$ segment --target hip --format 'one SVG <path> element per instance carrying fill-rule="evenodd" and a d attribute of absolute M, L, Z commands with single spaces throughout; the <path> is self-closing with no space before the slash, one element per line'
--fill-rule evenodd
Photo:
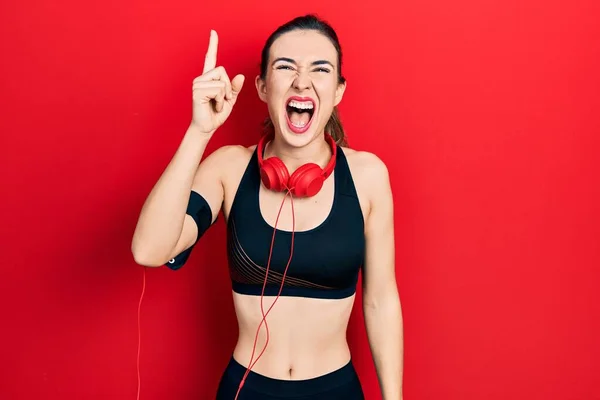
<path fill-rule="evenodd" d="M 250 370 L 239 393 L 238 400 L 281 400 L 285 399 L 304 400 L 338 400 L 365 400 L 360 380 L 351 359 L 345 364 L 330 372 L 308 379 L 290 380 L 273 378 Z M 235 399 L 238 389 L 246 371 L 246 367 L 241 364 L 232 356 L 221 378 L 217 393 L 216 400 L 231 400 Z"/>

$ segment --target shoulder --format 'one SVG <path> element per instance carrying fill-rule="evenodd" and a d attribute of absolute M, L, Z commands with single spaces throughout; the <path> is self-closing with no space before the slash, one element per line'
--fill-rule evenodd
<path fill-rule="evenodd" d="M 225 145 L 214 150 L 211 154 L 207 156 L 203 163 L 209 165 L 211 169 L 213 169 L 218 172 L 222 182 L 226 185 L 232 182 L 237 182 L 247 167 L 257 145 L 246 146 L 240 145 Z"/>
<path fill-rule="evenodd" d="M 365 213 L 368 218 L 375 209 L 390 208 L 393 203 L 389 171 L 385 162 L 378 156 L 372 152 L 356 150 L 344 147 L 342 149 L 346 157 L 354 185 L 356 189 L 358 197 L 365 208 Z"/>
<path fill-rule="evenodd" d="M 239 170 L 247 165 L 252 155 L 254 146 L 245 147 L 241 145 L 225 145 L 217 148 L 213 151 L 207 154 L 205 158 L 200 163 L 197 169 L 194 180 L 194 186 L 204 185 L 208 182 L 216 180 L 223 182 L 229 179 L 232 174 L 236 174 Z"/>
<path fill-rule="evenodd" d="M 370 191 L 378 189 L 383 190 L 389 186 L 389 173 L 388 168 L 384 161 L 378 156 L 372 152 L 356 150 L 344 147 L 342 149 L 346 157 L 355 183 L 363 189 Z"/>
<path fill-rule="evenodd" d="M 216 168 L 221 172 L 227 171 L 248 163 L 256 146 L 255 145 L 246 147 L 241 145 L 224 145 L 217 148 L 205 157 L 205 158 L 200 165 L 200 169 L 205 168 Z"/>
<path fill-rule="evenodd" d="M 224 163 L 234 161 L 240 158 L 251 157 L 256 145 L 249 146 L 237 145 L 224 145 L 216 149 L 206 157 L 206 160 L 210 159 L 212 161 Z"/>

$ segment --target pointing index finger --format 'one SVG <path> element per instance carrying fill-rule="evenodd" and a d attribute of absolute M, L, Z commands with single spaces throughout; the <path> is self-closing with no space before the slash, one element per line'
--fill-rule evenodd
<path fill-rule="evenodd" d="M 211 30 L 210 35 L 210 39 L 208 49 L 205 56 L 205 60 L 203 74 L 215 68 L 216 66 L 217 53 L 218 41 L 218 36 L 215 30 Z"/>

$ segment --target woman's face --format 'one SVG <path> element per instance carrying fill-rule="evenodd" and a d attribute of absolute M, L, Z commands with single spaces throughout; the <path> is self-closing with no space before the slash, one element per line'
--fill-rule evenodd
<path fill-rule="evenodd" d="M 289 144 L 296 147 L 304 146 L 322 133 L 335 106 L 341 101 L 346 84 L 338 84 L 337 51 L 329 39 L 317 31 L 307 30 L 296 30 L 282 35 L 271 46 L 265 81 L 257 77 L 256 85 L 260 98 L 267 103 L 269 112 L 277 134 Z"/>

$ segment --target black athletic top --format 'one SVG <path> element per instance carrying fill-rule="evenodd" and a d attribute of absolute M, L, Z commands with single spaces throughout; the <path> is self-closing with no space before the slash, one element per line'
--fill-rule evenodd
<path fill-rule="evenodd" d="M 333 176 L 335 189 L 332 209 L 324 222 L 315 228 L 306 231 L 294 232 L 293 256 L 286 275 L 281 295 L 320 298 L 345 298 L 355 293 L 358 275 L 364 261 L 365 242 L 364 231 L 364 221 L 355 187 L 344 152 L 338 147 L 336 163 Z M 261 181 L 256 149 L 248 164 L 234 198 L 227 226 L 227 248 L 230 274 L 233 290 L 242 294 L 261 295 L 274 228 L 264 220 L 259 207 L 259 192 Z M 277 295 L 286 266 L 290 256 L 292 232 L 278 229 L 275 236 L 265 295 Z M 282 212 L 292 212 L 287 198 Z"/>
<path fill-rule="evenodd" d="M 334 174 L 334 199 L 330 213 L 324 222 L 315 228 L 306 231 L 294 232 L 293 256 L 286 274 L 281 296 L 293 296 L 334 299 L 347 297 L 355 293 L 358 274 L 364 262 L 365 250 L 364 221 L 354 183 L 343 151 L 338 146 Z M 227 248 L 229 269 L 233 291 L 243 294 L 261 295 L 274 229 L 264 220 L 259 207 L 259 191 L 261 183 L 257 154 L 255 150 L 242 177 L 231 208 L 227 228 Z M 292 232 L 277 229 L 264 295 L 278 295 L 282 277 L 290 256 Z M 192 216 L 198 228 L 198 235 L 193 245 L 164 264 L 170 269 L 177 270 L 185 264 L 199 239 L 213 223 L 210 207 L 203 196 L 192 190 L 186 213 Z M 291 212 L 287 203 L 281 212 Z"/>

